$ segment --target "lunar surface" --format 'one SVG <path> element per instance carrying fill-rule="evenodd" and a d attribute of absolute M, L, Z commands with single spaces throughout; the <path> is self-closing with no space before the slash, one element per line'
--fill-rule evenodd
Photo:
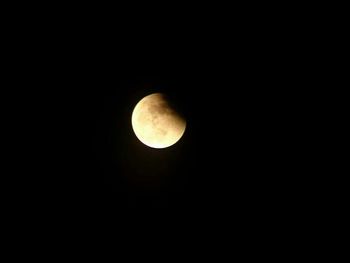
<path fill-rule="evenodd" d="M 164 94 L 160 93 L 155 93 L 145 97 L 137 103 L 132 114 L 132 127 L 137 138 L 144 144 L 153 148 L 166 148 L 176 143 L 184 134 L 186 127 L 186 122 L 184 118 L 179 115 L 176 111 L 169 103 Z"/>

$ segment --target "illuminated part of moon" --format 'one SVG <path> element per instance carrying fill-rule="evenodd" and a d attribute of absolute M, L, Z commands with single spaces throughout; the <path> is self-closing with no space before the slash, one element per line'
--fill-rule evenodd
<path fill-rule="evenodd" d="M 162 93 L 155 93 L 145 97 L 137 103 L 132 114 L 132 127 L 138 139 L 144 144 L 153 148 L 166 148 L 176 143 L 184 134 L 186 126 L 186 121 L 171 107 L 166 98 Z"/>

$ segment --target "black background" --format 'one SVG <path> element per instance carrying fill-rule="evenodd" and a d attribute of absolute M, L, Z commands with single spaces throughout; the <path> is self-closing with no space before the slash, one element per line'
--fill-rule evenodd
<path fill-rule="evenodd" d="M 23 186 L 20 194 L 12 196 L 26 206 L 44 212 L 48 211 L 64 217 L 73 215 L 101 220 L 121 217 L 123 211 L 150 211 L 158 208 L 182 214 L 202 212 L 227 214 L 243 222 L 255 219 L 288 217 L 301 189 L 302 179 L 295 175 L 294 163 L 298 158 L 298 151 L 295 147 L 299 131 L 293 124 L 293 115 L 298 108 L 293 99 L 303 93 L 296 87 L 303 74 L 302 65 L 308 62 L 299 60 L 298 42 L 291 37 L 288 23 L 275 23 L 280 18 L 266 19 L 262 15 L 250 20 L 245 15 L 235 16 L 229 24 L 230 16 L 226 15 L 221 23 L 202 22 L 187 25 L 175 23 L 157 27 L 135 23 L 130 20 L 116 20 L 110 16 L 64 23 L 60 20 L 44 25 L 40 19 L 37 24 L 21 24 L 19 38 L 13 41 L 14 54 L 13 65 L 19 68 L 20 76 L 14 77 L 14 86 L 28 86 L 18 97 L 27 106 L 19 114 L 25 116 L 17 135 L 24 139 L 22 156 L 28 156 L 19 169 L 21 174 L 15 187 Z M 133 108 L 140 99 L 153 92 L 163 92 L 171 96 L 187 120 L 187 129 L 182 139 L 172 147 L 161 150 L 148 148 L 138 141 L 131 128 L 131 115 Z"/>
<path fill-rule="evenodd" d="M 285 125 L 286 113 L 283 104 L 288 103 L 288 90 L 289 81 L 282 63 L 266 49 L 260 52 L 245 43 L 231 43 L 227 46 L 201 47 L 202 42 L 197 39 L 197 44 L 190 48 L 185 45 L 179 47 L 168 39 L 169 45 L 154 47 L 150 44 L 139 49 L 127 47 L 114 54 L 114 41 L 91 52 L 91 47 L 62 50 L 62 54 L 49 58 L 58 60 L 45 78 L 50 84 L 54 78 L 55 93 L 49 92 L 53 102 L 55 115 L 46 116 L 53 124 L 53 138 L 48 138 L 49 153 L 53 153 L 54 168 L 50 167 L 49 171 L 57 175 L 59 189 L 51 179 L 53 189 L 69 190 L 63 200 L 70 204 L 70 198 L 86 209 L 92 204 L 95 208 L 116 211 L 120 208 L 140 209 L 157 207 L 182 210 L 205 209 L 242 209 L 265 210 L 270 207 L 274 209 L 286 200 L 280 198 L 288 187 L 288 167 L 281 168 L 285 157 L 281 151 L 290 138 L 285 135 L 289 127 Z M 162 150 L 151 149 L 141 144 L 133 133 L 130 122 L 133 108 L 140 99 L 153 92 L 163 92 L 171 96 L 187 118 L 188 126 L 184 137 L 175 146 Z M 280 88 L 281 83 L 285 83 L 285 89 Z M 50 146 L 51 139 L 56 142 Z M 61 199 L 58 194 L 58 204 Z"/>
<path fill-rule="evenodd" d="M 314 150 L 322 152 L 323 141 L 318 130 L 309 129 L 320 114 L 320 108 L 312 103 L 327 104 L 327 100 L 317 98 L 324 78 L 318 69 L 323 67 L 324 57 L 318 41 L 309 41 L 318 27 L 323 37 L 323 28 L 309 15 L 317 12 L 313 8 L 284 6 L 247 3 L 244 7 L 237 4 L 228 7 L 207 5 L 150 7 L 153 12 L 136 5 L 126 12 L 115 4 L 110 7 L 89 5 L 79 6 L 31 7 L 35 12 L 24 6 L 18 6 L 4 19 L 3 48 L 4 59 L 2 98 L 4 118 L 3 123 L 5 154 L 1 188 L 3 199 L 2 215 L 11 222 L 4 224 L 14 242 L 21 242 L 32 251 L 29 245 L 34 245 L 40 254 L 47 250 L 53 257 L 67 251 L 90 257 L 85 249 L 98 243 L 106 250 L 112 251 L 114 257 L 125 248 L 132 251 L 128 255 L 147 255 L 138 248 L 152 246 L 148 253 L 171 250 L 167 258 L 186 250 L 205 257 L 212 251 L 215 261 L 221 254 L 236 257 L 236 252 L 241 252 L 244 257 L 263 257 L 264 253 L 277 257 L 278 251 L 287 256 L 296 254 L 294 250 L 309 251 L 311 237 L 323 236 L 318 218 L 310 216 L 320 206 L 322 211 L 330 193 L 326 187 L 318 187 L 320 181 L 328 182 L 328 176 L 322 177 L 315 169 L 324 167 Z M 178 143 L 166 149 L 158 150 L 149 148 L 140 143 L 132 131 L 131 113 L 138 100 L 153 92 L 163 92 L 170 95 L 187 120 L 187 131 Z M 16 246 L 14 255 L 24 253 Z M 44 245 L 34 243 L 35 238 L 40 239 Z M 104 253 L 98 253 L 99 260 Z M 52 248 L 59 250 L 51 253 Z"/>

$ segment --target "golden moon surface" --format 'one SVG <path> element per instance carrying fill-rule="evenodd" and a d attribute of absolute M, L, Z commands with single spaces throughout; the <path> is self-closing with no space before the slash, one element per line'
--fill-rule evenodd
<path fill-rule="evenodd" d="M 132 127 L 137 138 L 144 144 L 153 148 L 166 148 L 176 143 L 184 134 L 186 127 L 186 122 L 184 118 L 179 115 L 176 111 L 169 103 L 164 94 L 160 93 L 153 93 L 140 100 L 135 107 L 132 114 Z"/>

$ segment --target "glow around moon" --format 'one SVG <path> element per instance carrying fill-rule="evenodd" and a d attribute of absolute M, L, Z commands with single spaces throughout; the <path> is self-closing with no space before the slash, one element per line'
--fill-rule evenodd
<path fill-rule="evenodd" d="M 155 93 L 145 97 L 140 101 L 138 102 L 133 111 L 132 116 L 132 127 L 138 139 L 147 146 L 154 148 L 166 148 L 176 143 L 184 134 L 186 126 L 186 122 L 169 104 L 165 96 L 160 93 Z"/>

